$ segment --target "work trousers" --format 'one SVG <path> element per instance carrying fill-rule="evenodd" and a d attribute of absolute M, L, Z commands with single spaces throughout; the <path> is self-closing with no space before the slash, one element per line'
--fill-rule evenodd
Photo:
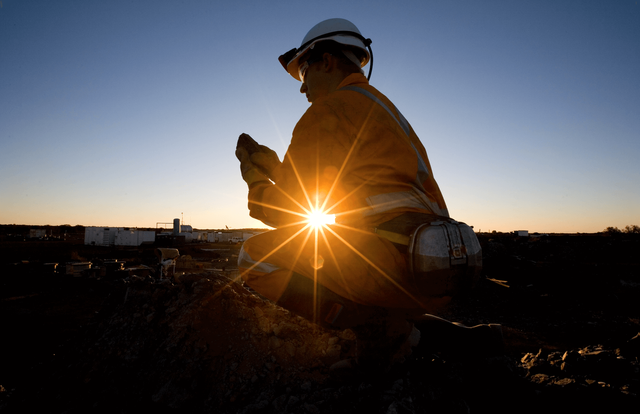
<path fill-rule="evenodd" d="M 239 266 L 242 279 L 252 288 L 265 297 L 277 302 L 287 287 L 294 272 L 307 278 L 340 296 L 358 304 L 405 311 L 412 314 L 428 312 L 434 312 L 448 302 L 449 298 L 434 298 L 418 291 L 408 270 L 407 259 L 391 242 L 370 231 L 350 228 L 336 224 L 320 230 L 304 229 L 302 225 L 281 228 L 256 235 L 245 241 L 239 256 Z"/>

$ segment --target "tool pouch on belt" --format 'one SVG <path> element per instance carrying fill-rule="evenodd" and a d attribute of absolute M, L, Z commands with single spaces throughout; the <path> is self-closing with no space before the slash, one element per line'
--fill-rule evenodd
<path fill-rule="evenodd" d="M 480 244 L 474 232 L 467 224 L 445 217 L 419 213 L 406 213 L 394 219 L 378 226 L 376 233 L 394 243 L 400 252 L 407 255 L 411 277 L 422 295 L 432 297 L 452 296 L 464 290 L 472 288 L 479 279 L 482 267 L 482 253 Z"/>

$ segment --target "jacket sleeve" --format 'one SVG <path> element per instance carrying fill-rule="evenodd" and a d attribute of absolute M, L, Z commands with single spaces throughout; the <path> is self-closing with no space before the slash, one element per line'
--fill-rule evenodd
<path fill-rule="evenodd" d="M 353 135 L 350 129 L 331 107 L 320 103 L 312 105 L 298 122 L 293 132 L 291 143 L 281 165 L 274 170 L 274 183 L 265 182 L 251 188 L 249 192 L 249 203 L 250 215 L 268 225 L 276 227 L 304 221 L 304 215 L 315 207 L 322 207 L 326 200 L 328 207 L 335 203 L 343 193 L 340 185 L 334 185 L 341 166 L 348 152 Z"/>

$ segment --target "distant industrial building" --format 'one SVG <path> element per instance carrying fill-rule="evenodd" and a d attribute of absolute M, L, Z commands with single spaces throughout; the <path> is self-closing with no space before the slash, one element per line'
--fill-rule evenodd
<path fill-rule="evenodd" d="M 126 228 L 102 227 L 86 227 L 84 245 L 109 246 L 138 246 L 144 243 L 153 243 L 155 240 L 155 231 L 141 230 Z"/>
<path fill-rule="evenodd" d="M 47 231 L 46 229 L 30 229 L 29 237 L 32 238 L 44 238 L 48 236 Z"/>
<path fill-rule="evenodd" d="M 172 229 L 141 230 L 128 228 L 104 227 L 86 227 L 84 245 L 109 246 L 138 246 L 144 243 L 153 243 L 157 241 L 171 244 L 175 244 L 177 239 L 178 244 L 186 243 L 205 242 L 213 243 L 217 242 L 226 243 L 236 243 L 244 241 L 255 234 L 250 232 L 234 231 L 223 232 L 217 231 L 193 231 L 192 225 L 184 225 L 180 223 L 180 219 L 175 218 L 172 223 L 159 223 L 155 224 L 173 225 Z"/>

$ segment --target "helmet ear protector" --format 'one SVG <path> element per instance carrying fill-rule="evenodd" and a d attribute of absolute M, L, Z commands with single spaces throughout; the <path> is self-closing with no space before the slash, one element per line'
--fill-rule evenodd
<path fill-rule="evenodd" d="M 337 32 L 326 33 L 310 40 L 305 43 L 298 48 L 294 48 L 279 56 L 278 60 L 286 71 L 289 72 L 288 67 L 291 63 L 302 55 L 310 47 L 319 41 L 326 40 L 333 40 L 334 37 L 339 36 L 349 36 L 354 37 L 361 41 L 368 50 L 369 52 L 369 59 L 367 63 L 366 57 L 364 64 L 369 63 L 369 71 L 367 79 L 370 80 L 372 72 L 373 62 L 373 53 L 371 47 L 372 40 L 364 37 L 358 33 L 350 31 L 335 31 Z M 346 46 L 353 46 L 342 43 Z"/>

